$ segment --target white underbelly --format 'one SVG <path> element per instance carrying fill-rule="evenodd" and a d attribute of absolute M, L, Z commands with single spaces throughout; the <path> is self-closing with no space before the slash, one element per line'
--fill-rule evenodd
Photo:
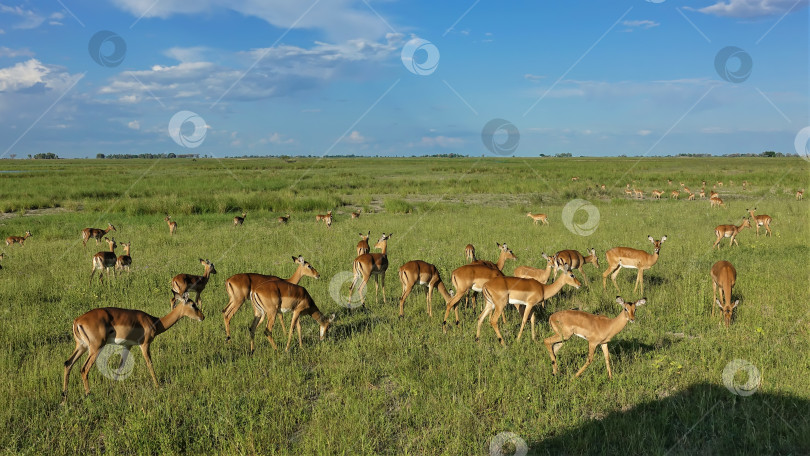
<path fill-rule="evenodd" d="M 138 343 L 139 342 L 128 340 L 129 339 L 117 338 L 108 338 L 106 343 L 111 343 L 111 344 L 128 346 L 137 345 Z"/>
<path fill-rule="evenodd" d="M 512 298 L 510 298 L 509 301 L 510 304 L 519 305 L 527 305 L 527 301 L 526 303 L 525 301 Z"/>
<path fill-rule="evenodd" d="M 587 340 L 587 339 L 584 335 L 576 333 L 572 334 L 583 339 Z"/>
<path fill-rule="evenodd" d="M 636 265 L 628 264 L 621 264 L 620 266 L 623 268 L 637 269 L 637 267 Z"/>
<path fill-rule="evenodd" d="M 291 309 L 289 308 L 282 308 L 279 310 L 283 313 L 287 313 L 291 311 Z"/>
<path fill-rule="evenodd" d="M 474 285 L 470 288 L 475 292 L 482 292 L 482 287 L 477 287 Z"/>

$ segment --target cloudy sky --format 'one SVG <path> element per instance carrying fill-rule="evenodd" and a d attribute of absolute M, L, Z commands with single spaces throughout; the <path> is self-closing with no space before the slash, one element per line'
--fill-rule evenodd
<path fill-rule="evenodd" d="M 452 1 L 340 0 L 75 0 L 37 1 L 0 0 L 0 152 L 5 158 L 52 151 L 62 157 L 93 157 L 98 153 L 196 153 L 215 156 L 356 154 L 361 155 L 490 154 L 481 137 L 486 124 L 508 125 L 494 133 L 494 147 L 517 144 L 514 153 L 523 157 L 568 152 L 578 155 L 661 155 L 683 153 L 757 153 L 767 150 L 794 152 L 794 137 L 810 123 L 809 20 L 808 0 L 591 1 L 477 0 Z"/>

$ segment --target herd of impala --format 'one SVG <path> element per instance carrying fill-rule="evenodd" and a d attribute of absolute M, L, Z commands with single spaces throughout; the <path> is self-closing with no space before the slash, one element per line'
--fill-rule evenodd
<path fill-rule="evenodd" d="M 552 255 L 542 254 L 546 268 L 518 266 L 513 277 L 502 273 L 506 261 L 518 259 L 506 244 L 496 243 L 500 253 L 496 262 L 477 259 L 474 245 L 466 244 L 465 253 L 468 263 L 453 270 L 449 278 L 455 291 L 448 291 L 436 266 L 421 260 L 407 261 L 398 270 L 402 291 L 399 301 L 399 317 L 404 316 L 405 301 L 416 285 L 426 286 L 426 312 L 431 318 L 433 289 L 438 289 L 446 304 L 442 326 L 444 333 L 451 310 L 455 315 L 455 325 L 459 326 L 459 305 L 463 297 L 468 308 L 471 294 L 480 293 L 484 300 L 483 310 L 478 318 L 475 339 L 479 340 L 482 324 L 488 318 L 500 345 L 506 345 L 498 325 L 510 303 L 515 306 L 522 318 L 516 340 L 520 340 L 527 321 L 531 322 L 532 340 L 536 339 L 534 306 L 543 306 L 566 285 L 576 289 L 589 282 L 583 266 L 590 263 L 599 271 L 597 250 L 590 248 L 585 256 L 575 250 L 561 250 Z M 202 322 L 201 295 L 216 268 L 210 260 L 200 259 L 204 275 L 178 274 L 170 282 L 172 295 L 169 313 L 161 319 L 137 310 L 107 307 L 92 310 L 73 320 L 73 331 L 76 348 L 65 363 L 62 397 L 66 400 L 69 374 L 74 364 L 86 351 L 90 354 L 80 370 L 85 393 L 89 394 L 88 374 L 106 344 L 125 345 L 121 361 L 122 367 L 132 346 L 139 345 L 154 385 L 158 385 L 152 365 L 149 347 L 154 338 L 167 330 L 184 316 Z M 302 256 L 291 257 L 297 268 L 290 278 L 252 273 L 235 274 L 224 282 L 229 304 L 222 310 L 227 341 L 230 341 L 230 320 L 245 301 L 250 298 L 255 316 L 250 326 L 250 351 L 254 351 L 255 331 L 266 317 L 268 323 L 264 332 L 273 349 L 278 349 L 271 333 L 277 317 L 287 340 L 286 350 L 290 350 L 293 332 L 297 330 L 299 346 L 303 347 L 300 316 L 310 315 L 318 324 L 320 339 L 324 339 L 335 315 L 325 316 L 318 308 L 308 291 L 297 283 L 305 276 L 317 279 L 321 276 Z M 605 359 L 608 375 L 612 379 L 607 343 L 630 322 L 634 322 L 636 308 L 645 304 L 646 298 L 627 303 L 618 295 L 615 301 L 623 307 L 618 317 L 609 318 L 577 310 L 565 310 L 553 313 L 548 320 L 554 334 L 544 340 L 552 363 L 553 373 L 557 374 L 557 351 L 572 335 L 588 340 L 589 349 L 587 361 L 574 376 L 578 378 L 592 362 L 596 348 L 601 346 Z M 380 252 L 371 253 L 370 232 L 360 234 L 352 264 L 353 277 L 348 296 L 349 308 L 355 292 L 364 306 L 367 283 L 374 277 L 376 304 L 380 287 L 386 304 L 385 275 L 389 265 L 387 246 L 393 234 L 383 234 L 373 246 Z M 616 247 L 604 252 L 608 267 L 602 274 L 603 291 L 609 275 L 618 292 L 617 276 L 623 268 L 638 270 L 633 292 L 644 293 L 643 272 L 655 266 L 667 235 L 657 240 L 648 235 L 653 252 L 626 247 Z M 86 228 L 80 233 L 84 246 L 91 239 L 107 242 L 109 250 L 99 252 L 92 257 L 91 281 L 97 270 L 101 282 L 105 272 L 111 268 L 128 271 L 132 262 L 129 243 L 122 243 L 124 255 L 116 256 L 117 240 L 104 236 L 117 229 L 109 222 L 106 229 Z M 736 282 L 736 269 L 727 261 L 718 261 L 711 268 L 713 295 L 712 316 L 715 303 L 721 310 L 725 324 L 729 326 L 739 299 L 732 302 L 732 289 Z M 712 247 L 718 247 L 722 238 L 730 238 L 729 245 L 737 244 L 736 236 L 745 228 L 764 228 L 766 236 L 770 236 L 772 218 L 767 215 L 755 215 L 755 209 L 745 209 L 750 217 L 743 217 L 741 225 L 720 225 L 715 229 L 716 239 Z M 7 247 L 16 243 L 22 246 L 31 233 L 27 230 L 24 236 L 9 236 L 6 240 Z M 535 223 L 548 224 L 547 214 L 528 213 Z M 332 210 L 315 218 L 330 227 L 332 223 Z M 171 236 L 177 232 L 177 225 L 167 213 L 165 220 Z M 247 217 L 245 212 L 233 219 L 234 226 L 241 226 Z M 712 191 L 712 205 L 724 206 L 722 200 Z M 283 314 L 292 312 L 290 326 L 285 326 Z M 682 183 L 683 190 L 693 199 L 694 194 Z M 280 223 L 288 223 L 288 215 L 277 218 Z M 574 269 L 580 272 L 582 283 L 573 275 Z M 664 193 L 656 190 L 652 194 L 658 199 Z M 802 200 L 803 190 L 796 193 L 796 200 Z M 672 191 L 671 198 L 678 198 L 679 191 Z M 189 298 L 189 292 L 196 292 L 195 300 Z M 352 213 L 352 218 L 359 218 L 360 211 Z"/>

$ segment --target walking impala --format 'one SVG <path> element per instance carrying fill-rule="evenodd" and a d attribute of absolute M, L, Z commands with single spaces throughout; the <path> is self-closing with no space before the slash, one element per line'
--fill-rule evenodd
<path fill-rule="evenodd" d="M 678 199 L 680 192 L 676 190 L 673 190 L 670 195 L 670 198 L 673 199 Z"/>
<path fill-rule="evenodd" d="M 643 272 L 655 265 L 658 260 L 661 246 L 668 236 L 664 235 L 659 241 L 654 240 L 652 236 L 648 236 L 648 240 L 653 244 L 654 249 L 654 253 L 650 254 L 644 251 L 626 247 L 616 247 L 611 249 L 606 252 L 606 257 L 608 264 L 607 270 L 602 274 L 603 278 L 603 291 L 606 287 L 606 278 L 610 275 L 616 289 L 619 290 L 616 279 L 622 268 L 638 269 L 638 273 L 634 291 L 640 286 L 643 295 Z"/>
<path fill-rule="evenodd" d="M 370 251 L 370 247 L 368 243 L 368 239 L 370 236 L 370 231 L 365 235 L 361 233 L 358 233 L 361 239 L 357 244 L 356 248 L 357 256 L 369 253 Z"/>
<path fill-rule="evenodd" d="M 108 223 L 108 229 L 84 228 L 82 231 L 82 236 L 83 244 L 86 248 L 86 244 L 89 239 L 95 239 L 98 246 L 101 239 L 110 231 L 117 231 L 112 224 Z"/>
<path fill-rule="evenodd" d="M 233 225 L 235 226 L 239 226 L 243 225 L 244 222 L 246 217 L 246 212 L 243 212 L 241 216 L 235 216 L 233 219 Z"/>
<path fill-rule="evenodd" d="M 132 346 L 139 345 L 148 370 L 157 389 L 159 385 L 152 365 L 150 345 L 156 337 L 169 329 L 184 316 L 199 321 L 204 319 L 203 314 L 193 301 L 188 300 L 188 294 L 180 296 L 180 304 L 161 319 L 137 310 L 114 308 L 100 308 L 89 311 L 74 320 L 72 330 L 76 345 L 72 354 L 65 362 L 62 396 L 62 403 L 66 403 L 69 374 L 73 366 L 84 353 L 89 351 L 89 355 L 80 371 L 86 395 L 90 394 L 88 375 L 102 349 L 108 344 L 123 345 L 125 350 L 121 353 L 121 362 L 118 371 L 124 366 Z"/>
<path fill-rule="evenodd" d="M 433 289 L 436 288 L 445 300 L 445 303 L 449 303 L 453 296 L 447 290 L 441 279 L 438 269 L 432 264 L 419 260 L 414 260 L 406 263 L 399 268 L 399 276 L 403 291 L 399 303 L 399 316 L 404 317 L 404 302 L 412 290 L 415 285 L 422 285 L 427 287 L 426 299 L 427 301 L 427 314 L 432 318 L 432 297 Z"/>
<path fill-rule="evenodd" d="M 316 217 L 316 222 L 321 221 L 325 223 L 327 227 L 331 227 L 332 221 L 332 210 L 328 210 L 327 214 L 317 214 Z"/>
<path fill-rule="evenodd" d="M 507 259 L 516 259 L 513 253 L 506 244 L 507 243 L 501 244 L 495 242 L 500 251 L 499 257 L 496 263 L 486 260 L 481 260 L 475 259 L 469 264 L 475 264 L 497 269 L 502 272 Z M 469 300 L 471 294 L 475 303 L 476 292 L 477 293 L 481 291 L 473 289 L 464 295 L 466 296 L 465 303 L 465 307 L 469 307 Z"/>
<path fill-rule="evenodd" d="M 169 229 L 170 235 L 174 235 L 176 233 L 177 227 L 177 223 L 174 221 L 172 221 L 170 215 L 167 214 L 164 220 L 167 224 Z"/>
<path fill-rule="evenodd" d="M 208 260 L 199 259 L 200 264 L 204 267 L 204 274 L 200 276 L 188 274 L 179 274 L 174 277 L 171 282 L 171 288 L 173 295 L 171 302 L 171 307 L 173 308 L 178 297 L 188 292 L 195 291 L 196 295 L 195 303 L 200 306 L 200 295 L 206 286 L 209 280 L 210 274 L 216 274 L 217 272 L 213 263 Z"/>
<path fill-rule="evenodd" d="M 760 226 L 764 226 L 766 230 L 766 236 L 771 236 L 770 224 L 772 220 L 771 216 L 763 214 L 764 215 L 755 215 L 756 207 L 752 210 L 748 209 L 745 210 L 751 215 L 751 219 L 755 222 L 756 231 L 756 235 L 759 236 L 759 230 Z"/>
<path fill-rule="evenodd" d="M 655 190 L 654 189 L 651 193 L 654 199 L 661 199 L 662 194 L 663 196 L 663 191 Z"/>
<path fill-rule="evenodd" d="M 117 262 L 117 257 L 115 254 L 115 250 L 117 244 L 114 238 L 110 239 L 104 239 L 108 244 L 110 251 L 106 252 L 97 252 L 92 259 L 92 269 L 89 281 L 89 285 L 92 285 L 92 278 L 96 271 L 99 270 L 99 282 L 103 284 L 103 275 L 104 271 L 110 268 L 114 268 Z M 115 273 L 113 269 L 113 276 Z"/>
<path fill-rule="evenodd" d="M 566 265 L 570 271 L 577 269 L 580 273 L 586 286 L 589 285 L 587 277 L 584 271 L 584 265 L 589 263 L 594 265 L 597 271 L 599 267 L 597 254 L 594 248 L 590 248 L 588 251 L 588 256 L 583 256 L 576 250 L 564 250 L 560 251 L 555 254 L 555 264 L 556 262 L 554 273 L 555 278 L 558 271 L 564 270 Z"/>
<path fill-rule="evenodd" d="M 720 225 L 716 227 L 715 232 L 717 238 L 713 246 L 720 249 L 719 242 L 725 237 L 730 238 L 729 247 L 733 244 L 739 245 L 736 237 L 743 229 L 751 227 L 749 220 L 746 216 L 743 220 L 742 224 L 738 226 L 732 225 Z"/>
<path fill-rule="evenodd" d="M 131 241 L 128 243 L 121 243 L 121 245 L 124 250 L 124 255 L 118 256 L 115 266 L 115 270 L 125 270 L 129 273 L 132 260 L 130 254 Z"/>
<path fill-rule="evenodd" d="M 635 322 L 635 310 L 646 303 L 645 297 L 635 302 L 624 302 L 621 297 L 617 295 L 616 300 L 623 308 L 622 312 L 613 319 L 576 310 L 565 310 L 552 314 L 549 319 L 549 325 L 556 334 L 545 339 L 544 342 L 551 358 L 554 376 L 558 373 L 557 360 L 556 356 L 563 343 L 575 335 L 587 340 L 589 344 L 589 349 L 587 361 L 576 374 L 575 378 L 580 376 L 593 360 L 595 349 L 601 345 L 605 360 L 609 378 L 612 379 L 609 357 L 608 344 L 614 336 L 624 329 L 628 322 Z"/>
<path fill-rule="evenodd" d="M 362 305 L 365 305 L 365 288 L 371 276 L 375 277 L 375 305 L 377 302 L 377 296 L 381 281 L 383 300 L 386 304 L 385 285 L 385 275 L 388 266 L 387 251 L 387 240 L 391 237 L 393 233 L 387 235 L 383 232 L 382 236 L 375 245 L 374 248 L 380 249 L 382 253 L 368 253 L 358 256 L 353 263 L 353 267 L 354 275 L 350 290 L 348 301 L 350 303 L 356 284 L 360 282 L 358 293 L 361 295 Z"/>
<path fill-rule="evenodd" d="M 739 299 L 732 304 L 731 300 L 732 290 L 736 282 L 736 270 L 730 262 L 726 261 L 718 261 L 711 267 L 711 274 L 713 289 L 712 317 L 715 313 L 714 303 L 722 310 L 726 327 L 730 326 L 733 311 L 739 303 Z M 717 299 L 717 293 L 719 287 L 721 299 Z"/>
<path fill-rule="evenodd" d="M 280 216 L 277 218 L 278 222 L 284 224 L 288 223 L 290 216 L 290 214 L 285 215 L 287 216 Z"/>
<path fill-rule="evenodd" d="M 542 284 L 546 284 L 556 263 L 555 260 L 555 256 L 548 257 L 545 253 L 541 253 L 542 258 L 546 259 L 547 264 L 545 269 L 526 266 L 520 266 L 516 268 L 513 273 L 514 277 L 523 278 L 534 279 Z"/>
<path fill-rule="evenodd" d="M 540 213 L 536 214 L 532 214 L 530 211 L 527 215 L 528 217 L 532 218 L 535 225 L 539 223 L 537 222 L 542 222 L 543 225 L 548 225 L 547 214 Z"/>
<path fill-rule="evenodd" d="M 26 239 L 32 236 L 31 232 L 30 231 L 26 231 L 24 235 L 20 237 L 21 236 L 11 236 L 7 237 L 5 241 L 7 246 L 13 245 L 14 244 L 19 242 L 20 246 L 24 246 L 24 243 Z"/>
<path fill-rule="evenodd" d="M 355 212 L 351 212 L 351 218 L 354 219 L 359 219 L 362 211 L 362 207 L 361 209 L 359 209 Z"/>
<path fill-rule="evenodd" d="M 483 287 L 483 294 L 486 302 L 484 310 L 478 320 L 476 335 L 476 342 L 480 337 L 481 327 L 486 317 L 491 314 L 490 323 L 501 345 L 505 345 L 498 326 L 498 320 L 508 304 L 512 304 L 522 311 L 522 319 L 520 329 L 517 336 L 516 341 L 520 340 L 527 320 L 531 317 L 531 324 L 532 340 L 535 340 L 535 315 L 532 308 L 539 303 L 545 308 L 545 301 L 557 294 L 565 284 L 579 289 L 580 283 L 568 269 L 559 278 L 549 285 L 544 285 L 532 279 L 527 279 L 512 277 L 496 277 L 486 283 Z"/>
<path fill-rule="evenodd" d="M 723 200 L 717 196 L 712 196 L 710 199 L 710 207 L 716 207 L 714 206 L 721 207 L 725 207 Z"/>
<path fill-rule="evenodd" d="M 293 256 L 292 260 L 297 264 L 297 268 L 290 278 L 285 279 L 272 275 L 266 275 L 255 273 L 242 273 L 233 275 L 225 281 L 225 288 L 229 298 L 228 305 L 222 310 L 226 334 L 226 342 L 230 341 L 230 321 L 246 300 L 250 295 L 251 290 L 257 285 L 267 281 L 276 280 L 283 280 L 292 284 L 297 285 L 303 276 L 307 276 L 318 280 L 320 276 L 316 269 L 300 255 L 297 257 Z M 283 317 L 279 314 L 281 327 L 286 331 L 283 321 Z"/>

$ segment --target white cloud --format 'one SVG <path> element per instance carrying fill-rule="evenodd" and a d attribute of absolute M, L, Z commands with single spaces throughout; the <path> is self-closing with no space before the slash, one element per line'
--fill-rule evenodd
<path fill-rule="evenodd" d="M 11 27 L 15 29 L 33 29 L 38 27 L 44 23 L 49 18 L 52 25 L 60 25 L 62 24 L 58 21 L 65 16 L 58 12 L 52 14 L 47 17 L 41 15 L 33 10 L 26 9 L 20 6 L 10 6 L 0 3 L 0 13 L 8 14 L 19 17 L 20 21 Z"/>
<path fill-rule="evenodd" d="M 266 144 L 268 143 L 278 145 L 289 145 L 297 143 L 294 139 L 290 138 L 285 138 L 281 133 L 275 132 L 267 138 L 261 140 L 260 143 L 262 144 Z"/>
<path fill-rule="evenodd" d="M 659 26 L 660 23 L 650 20 L 627 20 L 622 22 L 623 25 L 633 28 L 634 27 L 646 29 Z"/>
<path fill-rule="evenodd" d="M 35 59 L 30 59 L 24 62 L 20 62 L 11 67 L 0 68 L 0 92 L 12 92 L 24 90 L 32 91 L 49 89 L 54 90 L 65 90 L 76 82 L 77 78 L 81 78 L 84 74 L 72 75 L 60 67 L 50 65 L 46 65 Z"/>
<path fill-rule="evenodd" d="M 138 120 L 134 120 L 132 121 L 131 121 L 127 124 L 128 128 L 135 130 L 139 130 L 140 128 L 140 124 Z"/>
<path fill-rule="evenodd" d="M 642 136 L 646 136 L 651 134 L 652 132 L 651 130 L 643 129 L 637 131 L 637 135 Z"/>
<path fill-rule="evenodd" d="M 442 136 L 429 137 L 427 136 L 421 138 L 421 141 L 415 145 L 422 147 L 432 147 L 451 148 L 455 148 L 463 146 L 465 142 L 462 138 Z"/>
<path fill-rule="evenodd" d="M 343 139 L 346 143 L 347 142 L 355 144 L 361 144 L 366 142 L 367 140 L 368 139 L 358 132 L 360 131 L 354 130 L 356 131 L 352 131 L 350 135 Z"/>
<path fill-rule="evenodd" d="M 546 76 L 544 75 L 536 75 L 528 73 L 526 73 L 525 75 L 524 73 L 524 78 L 531 81 L 538 81 L 546 78 Z"/>
<path fill-rule="evenodd" d="M 789 11 L 795 12 L 810 4 L 810 0 L 730 0 L 727 2 L 721 0 L 714 4 L 706 7 L 701 8 L 683 7 L 690 10 L 724 17 L 743 18 L 752 18 L 782 14 L 784 14 Z"/>
<path fill-rule="evenodd" d="M 26 57 L 31 57 L 35 54 L 27 48 L 18 49 L 14 49 L 4 46 L 0 46 L 0 58 L 7 57 L 5 58 Z"/>

